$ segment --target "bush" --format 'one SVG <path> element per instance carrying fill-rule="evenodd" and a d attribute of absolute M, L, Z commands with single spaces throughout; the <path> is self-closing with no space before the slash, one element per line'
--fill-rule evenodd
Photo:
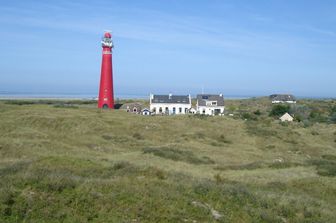
<path fill-rule="evenodd" d="M 288 105 L 277 105 L 273 106 L 273 107 L 270 113 L 270 116 L 280 116 L 286 113 L 289 113 L 290 109 L 290 106 Z"/>
<path fill-rule="evenodd" d="M 232 141 L 227 139 L 223 134 L 219 136 L 218 141 L 226 144 L 232 144 Z"/>
<path fill-rule="evenodd" d="M 294 121 L 301 122 L 305 119 L 304 118 L 302 115 L 299 114 L 294 116 Z"/>
<path fill-rule="evenodd" d="M 253 112 L 255 115 L 260 116 L 262 114 L 260 110 L 259 109 Z"/>
<path fill-rule="evenodd" d="M 57 108 L 66 108 L 77 109 L 80 107 L 70 104 L 57 104 L 52 107 Z"/>
<path fill-rule="evenodd" d="M 331 114 L 330 118 L 330 122 L 334 124 L 336 124 L 336 112 L 335 112 Z"/>
<path fill-rule="evenodd" d="M 133 139 L 134 138 L 138 140 L 142 140 L 145 138 L 139 133 L 134 133 L 133 135 Z"/>
<path fill-rule="evenodd" d="M 323 155 L 321 159 L 317 159 L 310 161 L 310 164 L 316 166 L 317 174 L 321 176 L 335 177 L 336 175 L 336 165 L 335 156 L 331 155 Z"/>
<path fill-rule="evenodd" d="M 166 159 L 170 159 L 176 161 L 181 161 L 194 164 L 212 164 L 215 162 L 209 158 L 204 156 L 200 158 L 196 156 L 193 152 L 189 151 L 180 150 L 171 148 L 146 148 L 143 150 L 145 154 L 150 153 L 156 156 L 158 156 Z"/>
<path fill-rule="evenodd" d="M 258 119 L 258 117 L 253 113 L 252 113 L 245 112 L 241 114 L 241 118 L 244 120 L 250 120 L 257 121 Z"/>
<path fill-rule="evenodd" d="M 321 156 L 323 157 L 321 158 L 328 160 L 332 160 L 336 161 L 336 155 L 326 154 Z"/>
<path fill-rule="evenodd" d="M 323 113 L 317 110 L 313 110 L 310 114 L 309 116 L 309 120 L 313 121 L 314 122 L 324 123 L 328 121 L 328 117 L 325 115 L 323 115 Z"/>
<path fill-rule="evenodd" d="M 216 183 L 221 183 L 225 180 L 221 177 L 221 175 L 217 173 L 217 174 L 214 175 L 214 179 Z"/>

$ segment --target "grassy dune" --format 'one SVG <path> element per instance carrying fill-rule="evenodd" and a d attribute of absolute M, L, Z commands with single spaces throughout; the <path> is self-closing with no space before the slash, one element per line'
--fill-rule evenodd
<path fill-rule="evenodd" d="M 25 103 L 21 104 L 0 102 L 0 222 L 333 222 L 336 218 L 336 124 L 314 124 L 307 126 L 301 123 L 281 124 L 273 118 L 263 115 L 257 120 L 244 120 L 239 118 L 223 117 L 182 116 L 168 117 L 161 116 L 149 117 L 134 115 L 118 110 L 112 111 L 103 111 L 95 109 L 93 103 L 82 103 L 74 102 L 65 106 L 51 103 Z M 265 113 L 268 109 L 264 101 L 247 100 L 229 102 L 228 107 L 235 111 L 249 108 L 258 109 Z"/>

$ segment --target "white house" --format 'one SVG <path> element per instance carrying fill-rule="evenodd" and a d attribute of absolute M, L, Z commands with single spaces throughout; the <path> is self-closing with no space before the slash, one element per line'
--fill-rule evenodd
<path fill-rule="evenodd" d="M 171 95 L 173 94 L 165 95 L 157 95 L 151 94 L 150 97 L 150 111 L 154 114 L 164 114 L 168 115 L 183 114 L 187 114 L 191 108 L 191 96 L 189 95 Z"/>
<path fill-rule="evenodd" d="M 190 114 L 196 114 L 197 112 L 198 111 L 194 108 L 191 108 L 189 111 Z"/>
<path fill-rule="evenodd" d="M 287 113 L 284 114 L 284 115 L 279 118 L 282 122 L 292 122 L 294 119 L 292 116 Z"/>
<path fill-rule="evenodd" d="M 197 113 L 207 115 L 224 115 L 224 108 L 225 110 L 224 102 L 224 98 L 222 94 L 217 95 L 205 94 L 199 94 L 201 95 L 197 95 L 197 106 L 196 104 L 197 109 Z"/>
<path fill-rule="evenodd" d="M 293 95 L 285 94 L 272 94 L 274 95 L 270 95 L 270 98 L 273 104 L 284 103 L 294 104 L 296 103 L 296 99 Z"/>

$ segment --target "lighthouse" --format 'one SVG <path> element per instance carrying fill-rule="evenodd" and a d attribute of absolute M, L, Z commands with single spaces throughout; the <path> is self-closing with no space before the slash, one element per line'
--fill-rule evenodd
<path fill-rule="evenodd" d="M 102 60 L 101 71 L 100 84 L 98 102 L 98 108 L 108 108 L 113 109 L 114 107 L 114 102 L 113 81 L 112 56 L 112 51 L 113 45 L 112 40 L 112 36 L 110 32 L 105 32 L 105 33 L 101 41 L 103 50 L 102 51 Z"/>

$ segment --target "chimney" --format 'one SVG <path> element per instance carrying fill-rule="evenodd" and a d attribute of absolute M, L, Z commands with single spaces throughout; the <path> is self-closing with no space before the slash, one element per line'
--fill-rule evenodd
<path fill-rule="evenodd" d="M 172 97 L 172 93 L 169 93 L 169 99 L 173 98 Z"/>

